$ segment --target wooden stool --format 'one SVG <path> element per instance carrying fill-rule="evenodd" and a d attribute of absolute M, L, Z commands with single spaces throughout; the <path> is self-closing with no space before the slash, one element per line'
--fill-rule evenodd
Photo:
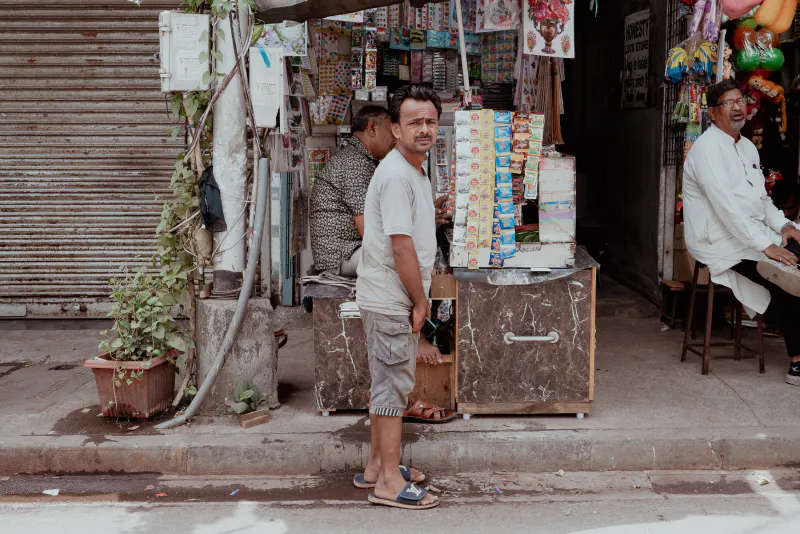
<path fill-rule="evenodd" d="M 666 299 L 662 299 L 661 310 L 661 321 L 666 323 L 673 329 L 676 327 L 678 302 L 680 295 L 686 290 L 686 285 L 682 282 L 674 280 L 662 280 L 661 284 L 672 296 L 672 304 L 668 314 L 664 308 L 664 303 Z"/>
<path fill-rule="evenodd" d="M 685 334 L 681 358 L 682 362 L 686 360 L 687 351 L 702 357 L 702 374 L 707 375 L 709 371 L 712 347 L 734 347 L 734 353 L 732 358 L 738 360 L 742 359 L 742 349 L 754 355 L 749 357 L 757 357 L 759 362 L 759 373 L 765 373 L 763 332 L 763 324 L 761 316 L 757 316 L 759 343 L 759 350 L 755 350 L 743 344 L 741 340 L 742 321 L 743 309 L 741 303 L 736 302 L 732 319 L 734 326 L 734 343 L 711 343 L 711 337 L 714 297 L 716 284 L 709 278 L 708 286 L 700 287 L 697 283 L 701 269 L 705 266 L 696 261 L 693 279 L 689 310 L 685 325 Z M 698 293 L 707 293 L 708 297 L 704 343 L 690 343 L 690 337 L 692 336 L 696 297 Z M 698 347 L 703 347 L 703 352 L 698 351 Z M 724 288 L 727 293 L 730 289 Z M 716 358 L 720 359 L 732 359 L 730 358 Z"/>

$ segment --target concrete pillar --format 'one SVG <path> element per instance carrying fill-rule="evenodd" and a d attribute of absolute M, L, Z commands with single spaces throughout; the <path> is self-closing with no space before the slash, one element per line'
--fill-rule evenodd
<path fill-rule="evenodd" d="M 247 193 L 246 186 L 247 153 L 246 136 L 246 108 L 238 73 L 230 82 L 214 106 L 213 123 L 213 161 L 214 175 L 220 190 L 227 231 L 215 234 L 215 248 L 218 252 L 214 260 L 214 292 L 226 292 L 240 288 L 245 265 L 246 245 L 245 233 L 248 216 L 245 210 Z M 236 65 L 233 41 L 233 28 L 230 16 L 219 22 L 225 38 L 216 37 L 216 49 L 222 53 L 223 59 L 216 62 L 217 73 L 228 74 Z M 249 43 L 247 16 L 245 11 L 240 18 L 237 45 L 241 48 L 244 43 Z"/>
<path fill-rule="evenodd" d="M 214 385 L 200 410 L 200 415 L 222 415 L 231 414 L 230 408 L 224 403 L 226 396 L 232 395 L 236 383 L 246 379 L 254 386 L 267 395 L 266 407 L 275 408 L 279 406 L 277 391 L 277 371 L 278 353 L 273 334 L 274 311 L 268 298 L 251 298 L 248 303 L 243 324 L 234 344 Z M 203 383 L 221 346 L 226 330 L 232 319 L 236 305 L 236 300 L 201 299 L 197 301 L 197 373 L 198 383 Z"/>

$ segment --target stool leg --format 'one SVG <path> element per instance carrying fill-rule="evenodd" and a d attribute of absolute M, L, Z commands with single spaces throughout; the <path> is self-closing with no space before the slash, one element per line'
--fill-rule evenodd
<path fill-rule="evenodd" d="M 676 322 L 676 318 L 678 302 L 678 292 L 673 292 L 673 298 L 671 314 L 670 323 L 671 329 L 675 329 Z"/>
<path fill-rule="evenodd" d="M 708 298 L 706 323 L 703 358 L 702 369 L 702 375 L 708 375 L 710 365 L 711 349 L 710 345 L 711 343 L 713 316 L 714 288 L 714 283 L 709 280 L 708 291 Z"/>
<path fill-rule="evenodd" d="M 742 319 L 743 309 L 741 305 L 737 303 L 734 307 L 734 329 L 735 337 L 734 360 L 741 360 L 742 327 Z"/>
<path fill-rule="evenodd" d="M 697 291 L 697 282 L 699 274 L 699 269 L 696 267 L 694 272 L 688 314 L 685 323 L 685 333 L 681 359 L 682 362 L 686 360 L 687 351 L 690 338 L 692 333 Z"/>
<path fill-rule="evenodd" d="M 765 371 L 765 352 L 763 334 L 763 322 L 760 314 L 757 318 L 758 334 L 759 338 L 758 351 L 759 373 L 764 375 Z"/>

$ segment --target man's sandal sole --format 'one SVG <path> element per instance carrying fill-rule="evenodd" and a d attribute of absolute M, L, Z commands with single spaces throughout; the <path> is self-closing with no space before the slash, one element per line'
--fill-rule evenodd
<path fill-rule="evenodd" d="M 439 500 L 427 505 L 417 504 L 416 505 L 400 503 L 387 499 L 378 498 L 374 494 L 370 494 L 368 497 L 369 502 L 379 505 L 411 510 L 422 510 L 435 508 L 440 504 Z"/>
<path fill-rule="evenodd" d="M 403 416 L 402 419 L 404 423 L 436 424 L 442 424 L 451 422 L 457 418 L 457 414 L 453 414 L 443 419 L 436 420 L 432 419 L 427 419 L 419 417 L 411 416 Z"/>

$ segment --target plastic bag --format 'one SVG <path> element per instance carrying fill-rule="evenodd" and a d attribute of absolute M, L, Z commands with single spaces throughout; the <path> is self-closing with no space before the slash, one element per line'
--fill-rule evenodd
<path fill-rule="evenodd" d="M 675 84 L 682 83 L 686 77 L 694 77 L 706 78 L 709 82 L 715 70 L 717 56 L 717 48 L 715 44 L 701 38 L 700 33 L 696 33 L 669 51 L 667 56 L 665 72 L 665 81 Z"/>
<path fill-rule="evenodd" d="M 735 57 L 735 64 L 737 71 L 746 72 L 753 72 L 760 68 L 768 72 L 780 70 L 784 63 L 784 55 L 780 48 L 780 36 L 767 28 L 762 28 L 757 31 L 749 26 L 741 26 L 736 29 L 733 38 L 733 45 L 737 51 Z"/>
<path fill-rule="evenodd" d="M 694 36 L 698 33 L 702 40 L 707 40 L 713 43 L 717 42 L 721 26 L 722 10 L 719 4 L 721 0 L 697 0 L 694 7 L 694 12 L 690 28 L 690 35 Z"/>

